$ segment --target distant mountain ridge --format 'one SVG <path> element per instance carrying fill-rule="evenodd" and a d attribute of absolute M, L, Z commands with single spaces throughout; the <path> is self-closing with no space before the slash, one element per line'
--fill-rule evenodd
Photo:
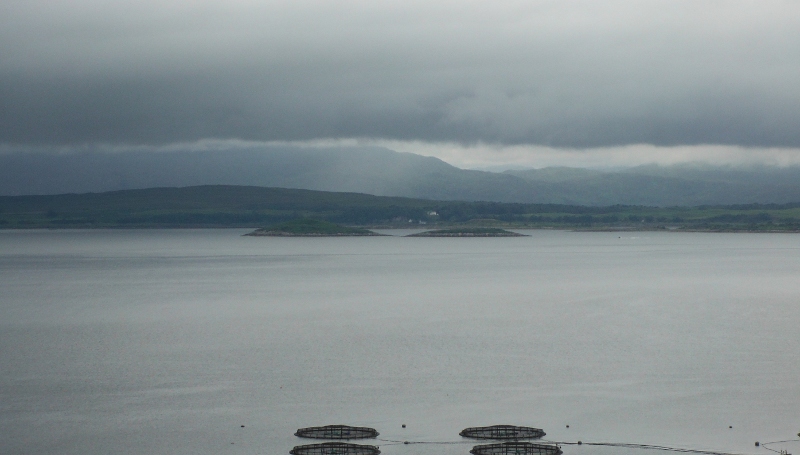
<path fill-rule="evenodd" d="M 133 151 L 114 153 L 92 152 L 57 154 L 35 153 L 0 153 L 0 195 L 24 195 L 98 192 L 159 187 L 182 187 L 200 185 L 242 185 L 362 193 L 383 196 L 395 196 L 441 200 L 486 201 L 526 203 L 546 203 L 599 206 L 611 205 L 686 206 L 763 203 L 787 203 L 800 201 L 800 167 L 718 167 L 694 164 L 667 166 L 649 165 L 614 171 L 558 167 L 508 171 L 500 173 L 459 169 L 436 158 L 398 152 L 378 147 L 312 147 L 270 146 L 208 151 L 149 152 Z"/>
<path fill-rule="evenodd" d="M 536 183 L 547 182 L 554 187 L 559 188 L 564 195 L 572 195 L 582 205 L 604 205 L 608 204 L 674 206 L 716 205 L 760 203 L 786 203 L 800 200 L 800 167 L 788 167 L 784 168 L 763 166 L 739 167 L 720 167 L 698 164 L 683 164 L 671 166 L 643 165 L 618 171 L 605 171 L 557 167 L 520 171 L 504 172 Z"/>

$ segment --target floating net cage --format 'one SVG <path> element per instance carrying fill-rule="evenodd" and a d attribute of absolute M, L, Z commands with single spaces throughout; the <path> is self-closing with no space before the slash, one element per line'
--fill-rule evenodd
<path fill-rule="evenodd" d="M 472 427 L 462 430 L 459 434 L 464 437 L 479 439 L 493 439 L 497 440 L 510 439 L 537 439 L 542 437 L 546 434 L 543 430 L 536 428 L 508 425 L 493 425 L 495 426 L 477 427 Z"/>
<path fill-rule="evenodd" d="M 380 434 L 374 429 L 366 427 L 356 427 L 344 425 L 327 425 L 329 426 L 311 427 L 298 429 L 294 436 L 306 438 L 321 439 L 341 439 L 339 440 L 374 438 Z"/>
<path fill-rule="evenodd" d="M 329 442 L 326 443 L 296 446 L 288 453 L 295 455 L 377 455 L 381 453 L 377 446 L 346 443 L 340 442 Z"/>
<path fill-rule="evenodd" d="M 563 453 L 558 446 L 545 444 L 536 444 L 525 442 L 505 442 L 507 443 L 490 444 L 474 446 L 470 453 L 474 455 L 559 455 Z"/>

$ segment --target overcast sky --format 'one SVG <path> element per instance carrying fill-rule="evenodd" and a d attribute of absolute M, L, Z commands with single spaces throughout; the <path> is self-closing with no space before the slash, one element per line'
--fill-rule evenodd
<path fill-rule="evenodd" d="M 800 1 L 673 1 L 404 1 L 84 0 L 5 0 L 0 3 L 0 143 L 11 149 L 27 146 L 76 146 L 90 144 L 161 146 L 205 140 L 283 141 L 347 141 L 392 144 L 398 149 L 439 156 L 457 164 L 502 162 L 603 161 L 603 156 L 635 162 L 717 158 L 794 162 L 800 157 Z"/>

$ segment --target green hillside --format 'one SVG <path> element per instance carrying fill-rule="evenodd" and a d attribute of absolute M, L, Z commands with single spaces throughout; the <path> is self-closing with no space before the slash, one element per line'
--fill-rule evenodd
<path fill-rule="evenodd" d="M 197 186 L 181 188 L 159 188 L 101 193 L 71 194 L 48 196 L 0 196 L 0 228 L 110 228 L 261 227 L 299 218 L 310 218 L 352 226 L 415 227 L 447 227 L 451 226 L 592 229 L 665 229 L 688 230 L 775 231 L 800 231 L 800 204 L 680 207 L 665 208 L 617 205 L 606 207 L 511 203 L 442 201 L 292 189 L 234 186 Z"/>
<path fill-rule="evenodd" d="M 153 188 L 183 188 L 204 185 L 226 185 L 271 188 L 293 188 L 317 191 L 358 193 L 382 196 L 455 201 L 487 201 L 529 204 L 558 204 L 603 207 L 615 205 L 655 206 L 659 207 L 767 203 L 800 203 L 800 166 L 715 166 L 692 163 L 668 166 L 646 165 L 623 169 L 586 169 L 562 167 L 494 172 L 460 169 L 436 158 L 397 152 L 382 147 L 337 147 L 253 146 L 200 151 L 180 150 L 158 153 L 144 151 L 60 153 L 56 151 L 0 153 L 0 195 L 47 195 L 71 193 L 102 193 L 110 191 Z"/>

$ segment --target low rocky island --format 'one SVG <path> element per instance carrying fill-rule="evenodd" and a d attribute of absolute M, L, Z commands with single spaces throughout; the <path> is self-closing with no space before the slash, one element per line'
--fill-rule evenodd
<path fill-rule="evenodd" d="M 248 236 L 273 236 L 296 237 L 313 237 L 336 236 L 377 236 L 382 235 L 366 229 L 343 226 L 325 221 L 303 218 L 293 220 L 267 227 L 258 229 L 245 235 Z"/>
<path fill-rule="evenodd" d="M 408 237 L 521 237 L 526 235 L 513 232 L 498 228 L 453 228 L 449 229 L 444 229 L 421 232 L 419 233 L 408 235 Z"/>

